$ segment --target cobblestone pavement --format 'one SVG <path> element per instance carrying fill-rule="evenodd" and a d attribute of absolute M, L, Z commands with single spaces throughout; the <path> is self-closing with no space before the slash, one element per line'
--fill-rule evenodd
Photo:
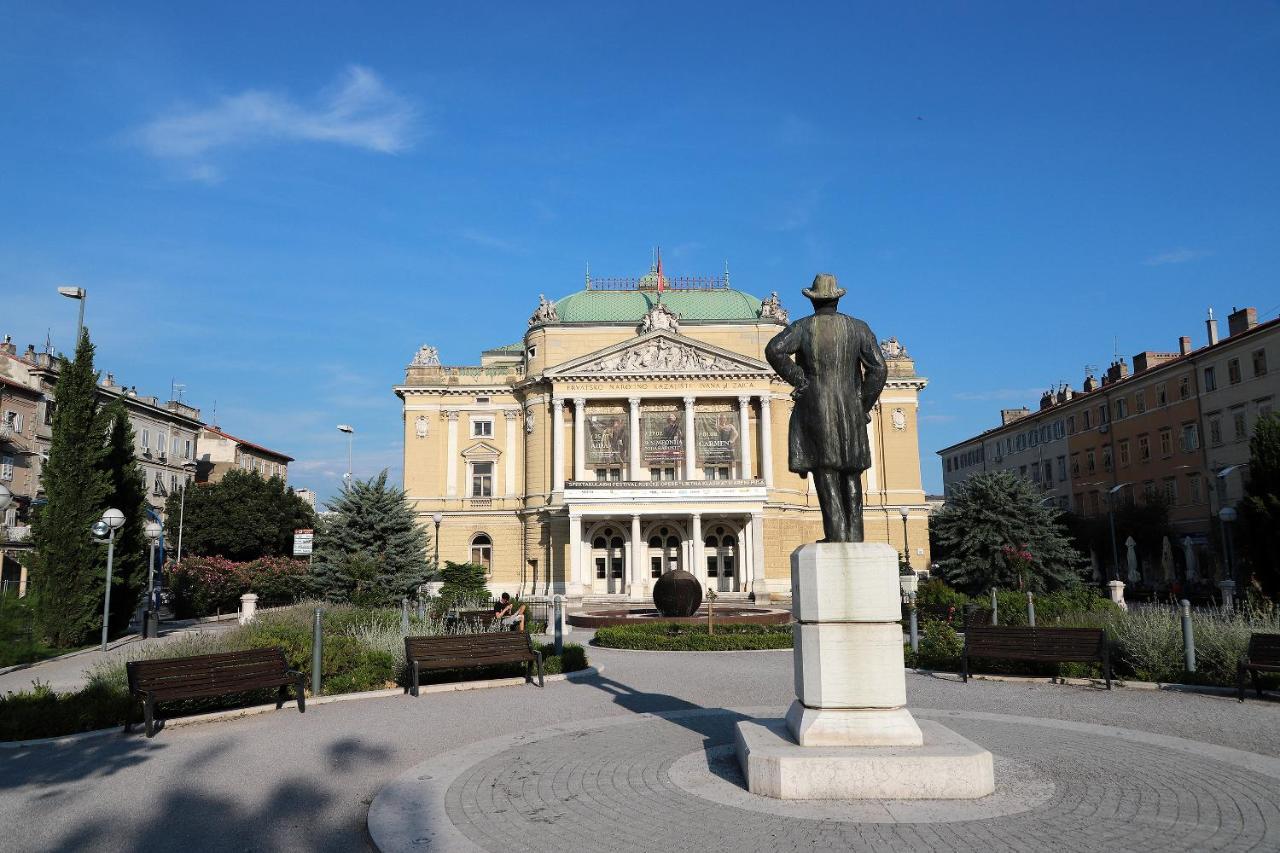
<path fill-rule="evenodd" d="M 369 850 L 369 804 L 398 783 L 471 749 L 450 780 L 439 803 L 420 806 L 444 813 L 437 837 L 458 818 L 462 843 L 516 849 L 564 832 L 568 850 L 632 849 L 639 838 L 648 849 L 791 849 L 845 849 L 861 841 L 887 849 L 962 848 L 983 839 L 984 849 L 1179 849 L 1280 849 L 1271 827 L 1279 827 L 1280 701 L 1232 701 L 1213 697 L 1025 683 L 970 682 L 908 674 L 908 700 L 919 715 L 940 721 L 1030 773 L 1032 784 L 1053 784 L 1051 798 L 1029 809 L 967 823 L 861 823 L 809 817 L 796 822 L 696 795 L 672 782 L 670 768 L 705 749 L 727 743 L 733 709 L 779 714 L 793 697 L 790 652 L 668 654 L 590 649 L 591 662 L 605 667 L 601 675 L 574 683 L 344 702 L 162 731 L 154 739 L 119 734 L 50 746 L 0 751 L 0 851 Z M 654 719 L 653 714 L 685 714 L 688 718 Z M 1135 826 L 1147 840 L 1122 835 Z"/>

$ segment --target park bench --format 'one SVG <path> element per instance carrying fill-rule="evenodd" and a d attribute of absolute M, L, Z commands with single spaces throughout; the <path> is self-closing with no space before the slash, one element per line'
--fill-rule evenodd
<path fill-rule="evenodd" d="M 962 678 L 966 683 L 969 677 L 970 657 L 1045 662 L 1100 662 L 1103 668 L 1107 689 L 1111 689 L 1112 671 L 1105 631 L 1099 629 L 1073 628 L 975 627 L 966 630 L 962 660 Z"/>
<path fill-rule="evenodd" d="M 1238 701 L 1244 702 L 1246 672 L 1250 675 L 1258 697 L 1262 697 L 1262 691 L 1258 676 L 1258 672 L 1280 672 L 1280 634 L 1252 633 L 1250 638 L 1246 654 L 1242 656 L 1238 664 Z"/>
<path fill-rule="evenodd" d="M 526 679 L 530 684 L 535 666 L 539 685 L 543 687 L 542 655 L 533 646 L 531 636 L 523 632 L 504 632 L 413 637 L 405 637 L 405 653 L 410 672 L 409 692 L 414 696 L 419 696 L 420 671 L 473 668 L 508 663 L 524 663 L 526 667 Z"/>
<path fill-rule="evenodd" d="M 277 710 L 282 706 L 291 685 L 294 689 L 299 711 L 305 713 L 304 674 L 288 669 L 282 648 L 263 648 L 248 650 L 177 658 L 129 661 L 126 665 L 130 695 L 141 701 L 144 708 L 145 729 L 147 737 L 154 736 L 157 705 L 161 702 L 210 697 L 268 688 L 277 688 Z M 134 704 L 131 700 L 124 731 L 131 731 Z"/>

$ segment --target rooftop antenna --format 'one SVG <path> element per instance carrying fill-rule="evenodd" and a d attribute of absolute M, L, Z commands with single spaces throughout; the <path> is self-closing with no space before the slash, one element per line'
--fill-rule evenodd
<path fill-rule="evenodd" d="M 588 260 L 585 265 L 585 279 L 586 289 L 590 290 L 591 282 L 589 262 Z"/>
<path fill-rule="evenodd" d="M 53 351 L 53 347 L 51 337 L 51 329 L 47 328 L 45 348 L 45 355 L 52 355 Z"/>
<path fill-rule="evenodd" d="M 1113 361 L 1118 364 L 1121 360 L 1121 358 L 1118 349 L 1118 336 L 1113 336 Z"/>
<path fill-rule="evenodd" d="M 724 283 L 726 288 L 730 288 L 730 275 L 729 262 L 726 257 L 725 262 Z"/>
<path fill-rule="evenodd" d="M 217 412 L 217 403 L 216 398 L 213 402 L 210 423 L 214 428 L 214 429 L 218 429 L 218 424 L 216 410 Z"/>

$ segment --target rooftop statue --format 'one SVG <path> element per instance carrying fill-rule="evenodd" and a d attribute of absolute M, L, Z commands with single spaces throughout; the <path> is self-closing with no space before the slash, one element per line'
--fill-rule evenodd
<path fill-rule="evenodd" d="M 768 362 L 794 389 L 791 396 L 795 402 L 789 425 L 789 470 L 806 476 L 812 472 L 823 518 L 824 542 L 864 542 L 861 475 L 871 464 L 867 425 L 887 378 L 887 368 L 879 341 L 865 322 L 837 311 L 837 303 L 846 291 L 838 287 L 835 276 L 823 273 L 815 277 L 812 287 L 801 291 L 813 304 L 815 314 L 801 318 L 773 337 L 765 349 Z"/>
<path fill-rule="evenodd" d="M 540 294 L 538 306 L 528 320 L 528 324 L 530 327 L 541 324 L 548 323 L 555 323 L 559 322 L 559 318 L 557 310 L 554 303 L 546 299 L 545 294 Z"/>
<path fill-rule="evenodd" d="M 762 301 L 759 315 L 761 319 L 773 319 L 785 324 L 789 319 L 787 310 L 782 307 L 777 291 L 773 291 L 770 296 Z"/>
<path fill-rule="evenodd" d="M 440 362 L 437 348 L 433 346 L 423 345 L 415 355 L 411 364 L 413 366 L 440 366 Z"/>

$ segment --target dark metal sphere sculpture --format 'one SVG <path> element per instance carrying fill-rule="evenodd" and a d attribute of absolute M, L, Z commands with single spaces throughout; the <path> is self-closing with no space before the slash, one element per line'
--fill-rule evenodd
<path fill-rule="evenodd" d="M 664 617 L 692 617 L 698 610 L 702 600 L 701 584 L 694 575 L 686 571 L 677 569 L 664 573 L 654 585 L 652 594 L 655 607 Z"/>

